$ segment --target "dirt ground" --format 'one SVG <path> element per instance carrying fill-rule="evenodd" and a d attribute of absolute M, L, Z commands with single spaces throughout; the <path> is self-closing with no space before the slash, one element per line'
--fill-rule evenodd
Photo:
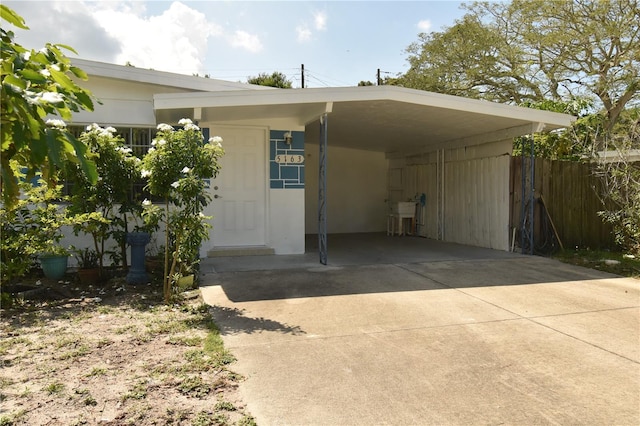
<path fill-rule="evenodd" d="M 1 311 L 0 327 L 0 426 L 5 425 L 251 425 L 256 424 L 238 395 L 237 386 L 244 379 L 232 371 L 233 355 L 226 351 L 207 307 L 203 304 L 198 290 L 184 293 L 181 301 L 170 305 L 163 304 L 160 283 L 136 286 L 127 285 L 124 278 L 114 278 L 102 284 L 80 286 L 73 275 L 68 275 L 63 281 L 55 282 L 35 277 L 29 283 L 31 288 L 13 288 L 23 298 L 9 308 L 5 305 Z"/>

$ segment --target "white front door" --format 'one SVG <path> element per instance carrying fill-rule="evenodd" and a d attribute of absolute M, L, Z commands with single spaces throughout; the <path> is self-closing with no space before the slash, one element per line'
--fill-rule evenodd
<path fill-rule="evenodd" d="M 217 178 L 211 181 L 210 188 L 212 200 L 205 213 L 213 216 L 210 247 L 261 246 L 266 244 L 266 189 L 267 183 L 266 168 L 267 130 L 258 128 L 215 126 L 210 126 L 210 136 L 220 136 L 225 153 L 221 160 L 221 170 Z"/>

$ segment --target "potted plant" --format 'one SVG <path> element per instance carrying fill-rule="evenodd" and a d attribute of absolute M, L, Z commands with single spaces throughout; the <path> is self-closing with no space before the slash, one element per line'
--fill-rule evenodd
<path fill-rule="evenodd" d="M 78 278 L 82 284 L 90 284 L 98 282 L 100 279 L 99 256 L 98 251 L 88 248 L 75 251 L 75 256 L 78 262 Z"/>
<path fill-rule="evenodd" d="M 45 277 L 54 280 L 58 280 L 63 278 L 67 270 L 69 253 L 66 249 L 60 248 L 60 250 L 52 250 L 46 253 L 40 254 L 38 258 L 40 263 L 41 268 Z"/>
<path fill-rule="evenodd" d="M 49 187 L 40 179 L 34 182 L 23 182 L 20 187 L 23 196 L 19 202 L 18 209 L 11 216 L 16 228 L 14 232 L 9 235 L 12 247 L 18 247 L 21 252 L 21 256 L 33 256 L 38 259 L 45 276 L 51 279 L 61 279 L 66 272 L 69 253 L 69 247 L 64 247 L 61 243 L 64 237 L 64 228 L 73 226 L 91 219 L 91 215 L 71 215 L 63 201 L 67 200 L 61 195 L 62 185 L 54 187 Z"/>

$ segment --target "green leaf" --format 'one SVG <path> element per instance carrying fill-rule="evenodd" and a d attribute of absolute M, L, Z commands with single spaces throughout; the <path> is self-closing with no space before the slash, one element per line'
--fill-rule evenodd
<path fill-rule="evenodd" d="M 89 111 L 93 111 L 94 110 L 94 106 L 93 102 L 91 98 L 86 92 L 82 91 L 77 91 L 76 94 L 78 100 L 83 108 Z"/>
<path fill-rule="evenodd" d="M 19 28 L 24 29 L 29 29 L 25 22 L 23 18 L 14 11 L 5 5 L 0 4 L 0 18 L 1 18 Z"/>
<path fill-rule="evenodd" d="M 31 159 L 35 164 L 39 164 L 44 161 L 46 157 L 49 150 L 49 144 L 41 139 L 31 140 L 30 146 L 31 150 Z"/>
<path fill-rule="evenodd" d="M 57 44 L 53 45 L 56 46 L 58 48 L 63 48 L 72 52 L 77 55 L 78 54 L 76 50 L 70 46 L 63 44 Z"/>
<path fill-rule="evenodd" d="M 49 70 L 51 74 L 52 79 L 57 83 L 61 85 L 65 89 L 71 91 L 77 90 L 77 87 L 73 81 L 63 72 L 50 68 Z"/>
<path fill-rule="evenodd" d="M 61 155 L 61 145 L 57 139 L 56 132 L 51 129 L 46 129 L 46 142 L 48 149 L 48 155 L 51 162 L 57 166 L 62 166 Z"/>
<path fill-rule="evenodd" d="M 4 78 L 3 82 L 3 86 L 8 89 L 5 85 L 9 85 L 14 86 L 22 90 L 25 90 L 27 86 L 25 81 L 19 78 L 14 75 L 8 75 Z M 11 87 L 11 91 L 15 91 Z"/>
<path fill-rule="evenodd" d="M 71 110 L 67 107 L 60 107 L 56 108 L 62 119 L 67 122 L 72 120 L 72 115 Z"/>
<path fill-rule="evenodd" d="M 71 66 L 70 69 L 71 72 L 77 77 L 83 80 L 87 80 L 88 79 L 88 75 L 81 69 L 77 67 L 73 66 Z"/>
<path fill-rule="evenodd" d="M 97 182 L 98 176 L 97 169 L 95 163 L 91 160 L 87 158 L 86 154 L 87 150 L 87 146 L 83 143 L 75 138 L 72 134 L 68 133 L 66 136 L 69 143 L 75 148 L 76 156 L 85 175 L 92 185 Z"/>
<path fill-rule="evenodd" d="M 51 62 L 47 56 L 43 51 L 37 50 L 39 51 L 33 50 L 32 49 L 30 58 L 32 62 L 33 62 L 46 65 L 51 64 Z"/>
<path fill-rule="evenodd" d="M 24 69 L 19 72 L 19 73 L 22 77 L 32 82 L 37 83 L 45 83 L 47 80 L 45 76 L 38 72 L 34 70 L 28 69 Z"/>

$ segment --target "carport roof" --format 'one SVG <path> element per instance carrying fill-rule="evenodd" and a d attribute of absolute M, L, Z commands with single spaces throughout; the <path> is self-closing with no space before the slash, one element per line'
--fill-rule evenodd
<path fill-rule="evenodd" d="M 405 153 L 473 145 L 534 133 L 568 127 L 575 118 L 569 115 L 392 86 L 353 87 L 298 89 L 255 90 L 159 94 L 154 95 L 154 107 L 158 121 L 174 122 L 183 117 L 191 117 L 197 108 L 203 121 L 212 120 L 219 122 L 294 118 L 299 127 L 316 122 L 323 113 L 328 112 L 328 125 L 329 145 L 338 145 L 352 148 L 393 153 Z M 312 141 L 320 126 L 309 126 L 308 130 Z"/>

